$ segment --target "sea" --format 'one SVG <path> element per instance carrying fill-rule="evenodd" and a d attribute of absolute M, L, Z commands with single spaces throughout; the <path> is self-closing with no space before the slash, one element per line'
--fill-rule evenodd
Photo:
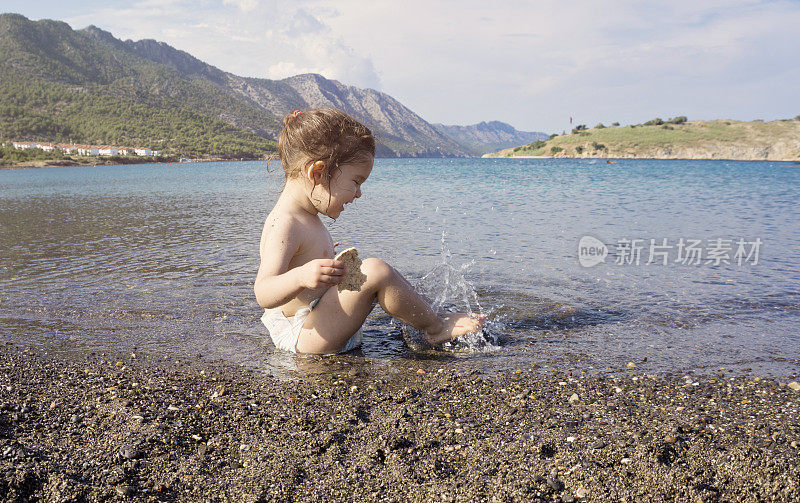
<path fill-rule="evenodd" d="M 56 353 L 130 353 L 177 359 L 210 359 L 284 377 L 324 371 L 331 361 L 393 372 L 459 366 L 490 374 L 517 371 L 615 372 L 635 368 L 644 373 L 741 372 L 778 377 L 798 375 L 800 365 L 800 165 L 788 162 L 746 162 L 713 160 L 494 159 L 378 159 L 360 197 L 335 221 L 322 217 L 334 240 L 357 248 L 362 257 L 378 257 L 390 263 L 443 311 L 467 310 L 488 315 L 485 329 L 443 349 L 420 346 L 418 335 L 376 307 L 364 325 L 364 348 L 354 353 L 329 357 L 304 357 L 276 351 L 259 319 L 262 313 L 253 294 L 262 224 L 282 189 L 283 173 L 279 162 L 188 163 L 2 170 L 0 179 L 0 341 Z"/>

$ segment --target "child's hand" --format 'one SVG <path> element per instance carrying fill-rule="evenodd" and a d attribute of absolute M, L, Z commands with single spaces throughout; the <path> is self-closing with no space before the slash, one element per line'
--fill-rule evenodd
<path fill-rule="evenodd" d="M 313 289 L 334 286 L 341 282 L 347 272 L 343 262 L 330 259 L 314 259 L 298 268 L 299 280 L 302 287 Z"/>

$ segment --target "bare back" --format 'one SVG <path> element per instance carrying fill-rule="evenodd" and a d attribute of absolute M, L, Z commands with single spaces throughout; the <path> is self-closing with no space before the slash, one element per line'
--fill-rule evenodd
<path fill-rule="evenodd" d="M 279 275 L 315 259 L 334 258 L 333 242 L 329 233 L 318 216 L 310 214 L 304 211 L 295 209 L 279 200 L 266 219 L 260 240 L 260 255 L 261 259 L 258 275 Z M 300 307 L 307 306 L 312 301 L 321 297 L 327 288 L 319 289 L 304 289 L 294 298 L 280 306 L 287 318 L 293 316 Z"/>

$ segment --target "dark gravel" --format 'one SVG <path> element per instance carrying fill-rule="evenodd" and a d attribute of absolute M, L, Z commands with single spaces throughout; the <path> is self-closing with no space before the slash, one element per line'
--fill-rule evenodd
<path fill-rule="evenodd" d="M 51 356 L 8 344 L 0 348 L 0 498 L 11 501 L 563 501 L 800 501 L 798 449 L 800 438 L 799 392 L 772 379 L 715 376 L 659 377 L 624 369 L 613 375 L 549 375 L 520 371 L 490 378 L 452 367 L 421 373 L 405 369 L 377 376 L 355 371 L 310 376 L 291 382 L 214 363 L 165 361 L 151 357 Z"/>

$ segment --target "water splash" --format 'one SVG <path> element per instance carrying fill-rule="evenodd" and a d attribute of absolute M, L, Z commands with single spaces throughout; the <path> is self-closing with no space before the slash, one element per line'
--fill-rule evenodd
<path fill-rule="evenodd" d="M 474 259 L 457 267 L 452 262 L 452 254 L 446 244 L 446 231 L 442 231 L 441 262 L 413 284 L 416 290 L 428 299 L 434 310 L 439 313 L 449 313 L 462 312 L 480 314 L 489 314 L 479 302 L 477 292 L 464 276 L 468 269 L 475 264 Z M 447 351 L 465 352 L 487 351 L 499 348 L 499 334 L 491 322 L 487 321 L 481 331 L 468 334 L 442 346 Z M 421 333 L 411 326 L 403 325 L 403 332 L 407 342 L 412 349 L 420 349 L 425 347 Z"/>

